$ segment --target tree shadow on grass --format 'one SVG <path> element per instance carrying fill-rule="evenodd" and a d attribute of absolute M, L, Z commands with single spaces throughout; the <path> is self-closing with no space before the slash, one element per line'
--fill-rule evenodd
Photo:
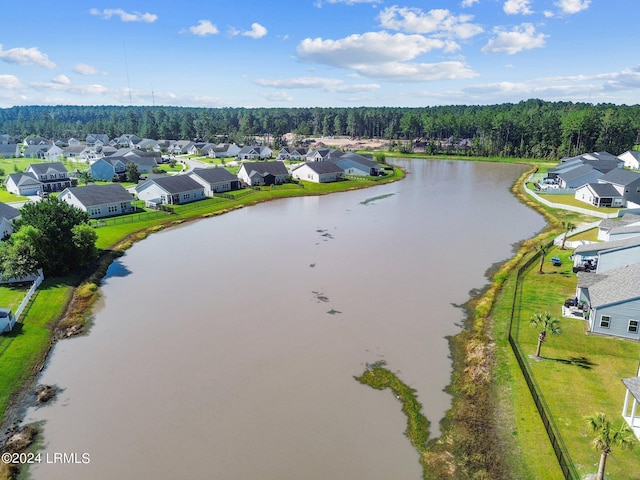
<path fill-rule="evenodd" d="M 569 365 L 574 365 L 584 369 L 590 370 L 597 365 L 585 357 L 569 357 L 568 359 L 558 358 L 545 357 L 546 359 L 551 360 L 557 361 L 557 362 Z"/>

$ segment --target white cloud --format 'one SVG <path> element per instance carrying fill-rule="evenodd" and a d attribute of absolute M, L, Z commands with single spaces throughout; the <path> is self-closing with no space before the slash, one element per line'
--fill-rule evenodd
<path fill-rule="evenodd" d="M 41 91 L 46 90 L 63 91 L 71 94 L 84 96 L 85 95 L 93 95 L 97 94 L 101 95 L 109 93 L 110 89 L 102 85 L 96 84 L 73 84 L 66 75 L 58 75 L 50 80 L 49 82 L 33 82 L 28 85 L 32 88 Z"/>
<path fill-rule="evenodd" d="M 270 101 L 277 102 L 291 102 L 294 100 L 292 96 L 285 92 L 270 92 L 261 94 L 262 97 Z"/>
<path fill-rule="evenodd" d="M 379 89 L 381 85 L 375 84 L 345 84 L 343 80 L 337 79 L 332 79 L 317 77 L 300 77 L 290 79 L 276 80 L 258 79 L 254 82 L 261 86 L 283 89 L 319 89 L 328 92 L 346 92 L 350 93 L 359 92 L 366 92 Z"/>
<path fill-rule="evenodd" d="M 0 90 L 18 90 L 22 89 L 22 85 L 20 81 L 17 76 L 5 74 L 0 76 Z"/>
<path fill-rule="evenodd" d="M 407 61 L 435 49 L 441 49 L 447 46 L 446 42 L 438 39 L 429 39 L 421 35 L 390 34 L 386 32 L 370 32 L 363 34 L 355 34 L 339 40 L 324 40 L 320 38 L 313 39 L 309 38 L 303 40 L 297 47 L 297 54 L 301 60 L 346 68 L 353 68 L 371 63 L 377 64 L 395 61 Z"/>
<path fill-rule="evenodd" d="M 480 2 L 478 1 L 480 0 L 463 0 L 461 4 L 462 7 L 470 7 L 476 3 Z"/>
<path fill-rule="evenodd" d="M 265 27 L 258 23 L 252 23 L 251 28 L 251 30 L 243 32 L 242 35 L 257 39 L 261 38 L 267 35 L 267 30 Z"/>
<path fill-rule="evenodd" d="M 49 69 L 53 69 L 57 66 L 54 62 L 50 61 L 47 55 L 39 51 L 37 47 L 26 48 L 20 47 L 7 50 L 3 50 L 3 47 L 0 43 L 0 59 L 6 62 L 21 65 L 35 65 L 44 67 Z"/>
<path fill-rule="evenodd" d="M 564 13 L 567 14 L 574 14 L 584 10 L 589 9 L 588 8 L 592 0 L 560 0 L 554 4 Z"/>
<path fill-rule="evenodd" d="M 544 12 L 543 10 L 543 15 L 547 18 L 551 18 L 555 16 L 554 12 L 549 10 L 545 10 Z"/>
<path fill-rule="evenodd" d="M 94 16 L 99 16 L 107 20 L 111 19 L 114 16 L 119 17 L 122 22 L 135 22 L 152 23 L 157 20 L 158 16 L 147 12 L 143 13 L 139 12 L 127 12 L 122 9 L 105 9 L 101 11 L 92 7 L 89 13 Z"/>
<path fill-rule="evenodd" d="M 387 81 L 404 83 L 425 82 L 444 80 L 452 80 L 472 78 L 478 75 L 462 62 L 454 61 L 449 62 L 429 63 L 410 63 L 390 62 L 385 64 L 367 65 L 360 66 L 357 70 L 361 75 Z"/>
<path fill-rule="evenodd" d="M 521 14 L 523 15 L 532 14 L 533 12 L 530 7 L 530 0 L 508 0 L 504 3 L 503 8 L 504 12 L 509 15 Z"/>
<path fill-rule="evenodd" d="M 477 75 L 462 62 L 418 63 L 407 63 L 417 57 L 435 49 L 452 50 L 451 42 L 428 38 L 421 35 L 390 34 L 386 32 L 371 32 L 360 35 L 356 34 L 339 40 L 305 39 L 296 47 L 300 60 L 353 70 L 361 76 L 397 82 L 415 82 L 472 77 Z"/>
<path fill-rule="evenodd" d="M 101 11 L 97 9 L 93 8 L 88 12 L 94 16 L 99 16 L 107 20 L 111 19 L 114 16 L 119 17 L 122 22 L 135 22 L 152 23 L 159 19 L 157 15 L 147 12 L 143 13 L 134 11 L 135 12 L 127 12 L 120 8 L 114 9 L 105 9 Z"/>
<path fill-rule="evenodd" d="M 188 31 L 191 33 L 198 36 L 202 36 L 215 35 L 219 33 L 218 28 L 208 20 L 200 20 L 197 25 L 188 27 Z"/>
<path fill-rule="evenodd" d="M 547 36 L 541 33 L 536 33 L 534 25 L 528 23 L 524 23 L 510 31 L 504 31 L 500 29 L 496 29 L 497 36 L 491 39 L 481 50 L 484 53 L 506 53 L 510 55 L 517 53 L 523 50 L 544 47 Z"/>
<path fill-rule="evenodd" d="M 474 17 L 470 15 L 462 15 L 458 16 L 454 15 L 447 9 L 435 9 L 425 12 L 418 8 L 392 6 L 383 10 L 380 14 L 378 18 L 382 27 L 393 30 L 402 31 L 409 33 L 430 34 L 452 38 L 456 38 L 467 39 L 482 32 L 483 28 L 470 22 Z"/>
<path fill-rule="evenodd" d="M 73 71 L 81 75 L 94 75 L 98 73 L 98 71 L 96 67 L 87 64 L 79 63 L 81 64 L 77 64 L 73 67 Z"/>

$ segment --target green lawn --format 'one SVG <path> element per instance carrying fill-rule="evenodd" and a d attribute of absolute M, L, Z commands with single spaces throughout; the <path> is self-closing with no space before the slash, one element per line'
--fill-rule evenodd
<path fill-rule="evenodd" d="M 543 275 L 538 273 L 538 264 L 533 265 L 523 284 L 522 305 L 518 334 L 518 341 L 522 349 L 530 354 L 535 353 L 538 331 L 528 325 L 529 318 L 536 312 L 548 311 L 561 320 L 562 333 L 557 336 L 549 336 L 542 347 L 542 361 L 530 360 L 530 366 L 576 467 L 582 476 L 596 472 L 599 454 L 590 449 L 591 436 L 586 427 L 584 416 L 603 411 L 615 425 L 623 422 L 621 414 L 625 391 L 621 378 L 635 376 L 640 356 L 640 343 L 588 334 L 584 320 L 561 318 L 561 306 L 565 298 L 571 298 L 575 295 L 576 277 L 571 271 L 570 251 L 554 248 L 546 257 L 559 256 L 563 261 L 562 267 L 553 267 L 546 261 Z M 632 472 L 637 472 L 640 461 L 640 449 L 625 451 L 615 449 L 607 464 L 607 479 L 629 479 Z M 527 439 L 524 444 L 534 445 L 533 439 Z"/>
<path fill-rule="evenodd" d="M 59 319 L 63 312 L 73 291 L 73 287 L 63 281 L 53 281 L 45 280 L 34 296 L 23 317 L 16 325 L 11 333 L 0 335 L 0 423 L 4 418 L 9 397 L 24 385 L 24 383 L 42 361 L 51 341 L 51 332 L 50 325 Z M 11 302 L 19 303 L 22 299 L 24 291 L 16 298 L 17 292 L 10 292 Z M 1 287 L 0 292 L 4 302 L 7 291 L 7 287 Z"/>
<path fill-rule="evenodd" d="M 616 213 L 618 209 L 612 208 L 595 207 L 589 204 L 580 201 L 576 199 L 573 195 L 569 194 L 555 194 L 539 193 L 541 197 L 551 202 L 561 204 L 578 207 L 589 210 L 592 210 L 597 212 L 611 214 Z"/>

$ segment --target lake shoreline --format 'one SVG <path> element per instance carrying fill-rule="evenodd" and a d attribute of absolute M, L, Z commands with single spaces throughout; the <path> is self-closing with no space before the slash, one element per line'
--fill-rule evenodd
<path fill-rule="evenodd" d="M 168 221 L 160 225 L 149 227 L 128 235 L 103 252 L 95 269 L 86 275 L 79 286 L 73 287 L 76 293 L 82 285 L 95 284 L 96 288 L 88 303 L 84 297 L 79 298 L 74 294 L 64 314 L 56 323 L 52 336 L 52 340 L 48 350 L 43 354 L 39 369 L 31 375 L 14 402 L 16 409 L 11 419 L 7 415 L 2 426 L 4 432 L 8 426 L 19 422 L 30 403 L 33 388 L 40 372 L 46 366 L 51 349 L 59 339 L 67 338 L 68 328 L 81 323 L 84 326 L 73 334 L 90 333 L 85 322 L 93 301 L 99 294 L 97 287 L 105 276 L 110 265 L 135 243 L 158 231 L 187 222 L 224 214 L 244 207 L 279 199 L 275 197 L 256 201 L 217 212 L 207 212 L 197 216 Z M 465 305 L 465 329 L 450 341 L 451 354 L 454 360 L 451 383 L 448 389 L 453 396 L 452 405 L 441 422 L 443 426 L 441 438 L 455 430 L 456 420 L 452 421 L 454 407 L 459 400 L 459 388 L 465 383 L 454 385 L 455 378 L 461 378 L 461 374 L 468 366 L 465 359 L 455 352 L 455 350 L 464 351 L 470 344 L 477 348 L 477 337 L 464 335 L 465 333 L 476 331 L 478 327 L 478 307 L 485 305 L 485 297 L 495 289 L 495 273 L 486 285 L 475 297 L 470 293 L 470 299 Z M 521 244 L 514 251 L 510 259 L 500 264 L 497 273 L 501 271 L 526 248 Z M 513 193 L 531 171 L 527 171 L 516 181 L 512 189 Z M 525 202 L 526 198 L 516 195 L 517 199 L 531 207 L 531 202 Z M 444 451 L 438 448 L 437 455 L 431 459 L 441 458 Z M 341 191 L 365 188 L 377 185 L 364 185 L 360 187 L 346 189 Z M 547 224 L 543 231 L 548 230 L 550 217 L 546 216 Z M 397 181 L 405 177 L 404 176 L 391 181 Z M 490 269 L 496 269 L 494 264 Z"/>

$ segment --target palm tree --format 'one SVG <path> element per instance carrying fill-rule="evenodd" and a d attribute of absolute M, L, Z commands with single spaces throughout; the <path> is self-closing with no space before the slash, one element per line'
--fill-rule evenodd
<path fill-rule="evenodd" d="M 576 225 L 570 221 L 566 221 L 568 220 L 562 222 L 562 226 L 565 232 L 564 234 L 562 243 L 561 248 L 563 251 L 565 248 L 565 244 L 567 239 L 568 233 L 576 229 Z"/>
<path fill-rule="evenodd" d="M 562 332 L 559 325 L 560 321 L 556 318 L 551 316 L 550 312 L 543 312 L 545 313 L 536 312 L 530 319 L 530 326 L 540 329 L 535 357 L 539 358 L 542 344 L 546 341 L 547 331 L 554 335 L 558 335 Z"/>
<path fill-rule="evenodd" d="M 539 272 L 537 272 L 541 274 L 545 272 L 543 272 L 543 267 L 546 255 L 547 254 L 549 249 L 549 245 L 542 243 L 540 243 L 535 246 L 536 250 L 540 253 L 540 257 Z"/>
<path fill-rule="evenodd" d="M 611 453 L 611 447 L 618 446 L 622 449 L 629 449 L 633 447 L 633 433 L 630 427 L 624 421 L 617 430 L 612 430 L 611 422 L 607 420 L 604 413 L 598 413 L 585 417 L 590 431 L 598 435 L 593 439 L 592 444 L 593 449 L 601 453 L 596 480 L 604 480 L 604 475 L 607 456 Z"/>

